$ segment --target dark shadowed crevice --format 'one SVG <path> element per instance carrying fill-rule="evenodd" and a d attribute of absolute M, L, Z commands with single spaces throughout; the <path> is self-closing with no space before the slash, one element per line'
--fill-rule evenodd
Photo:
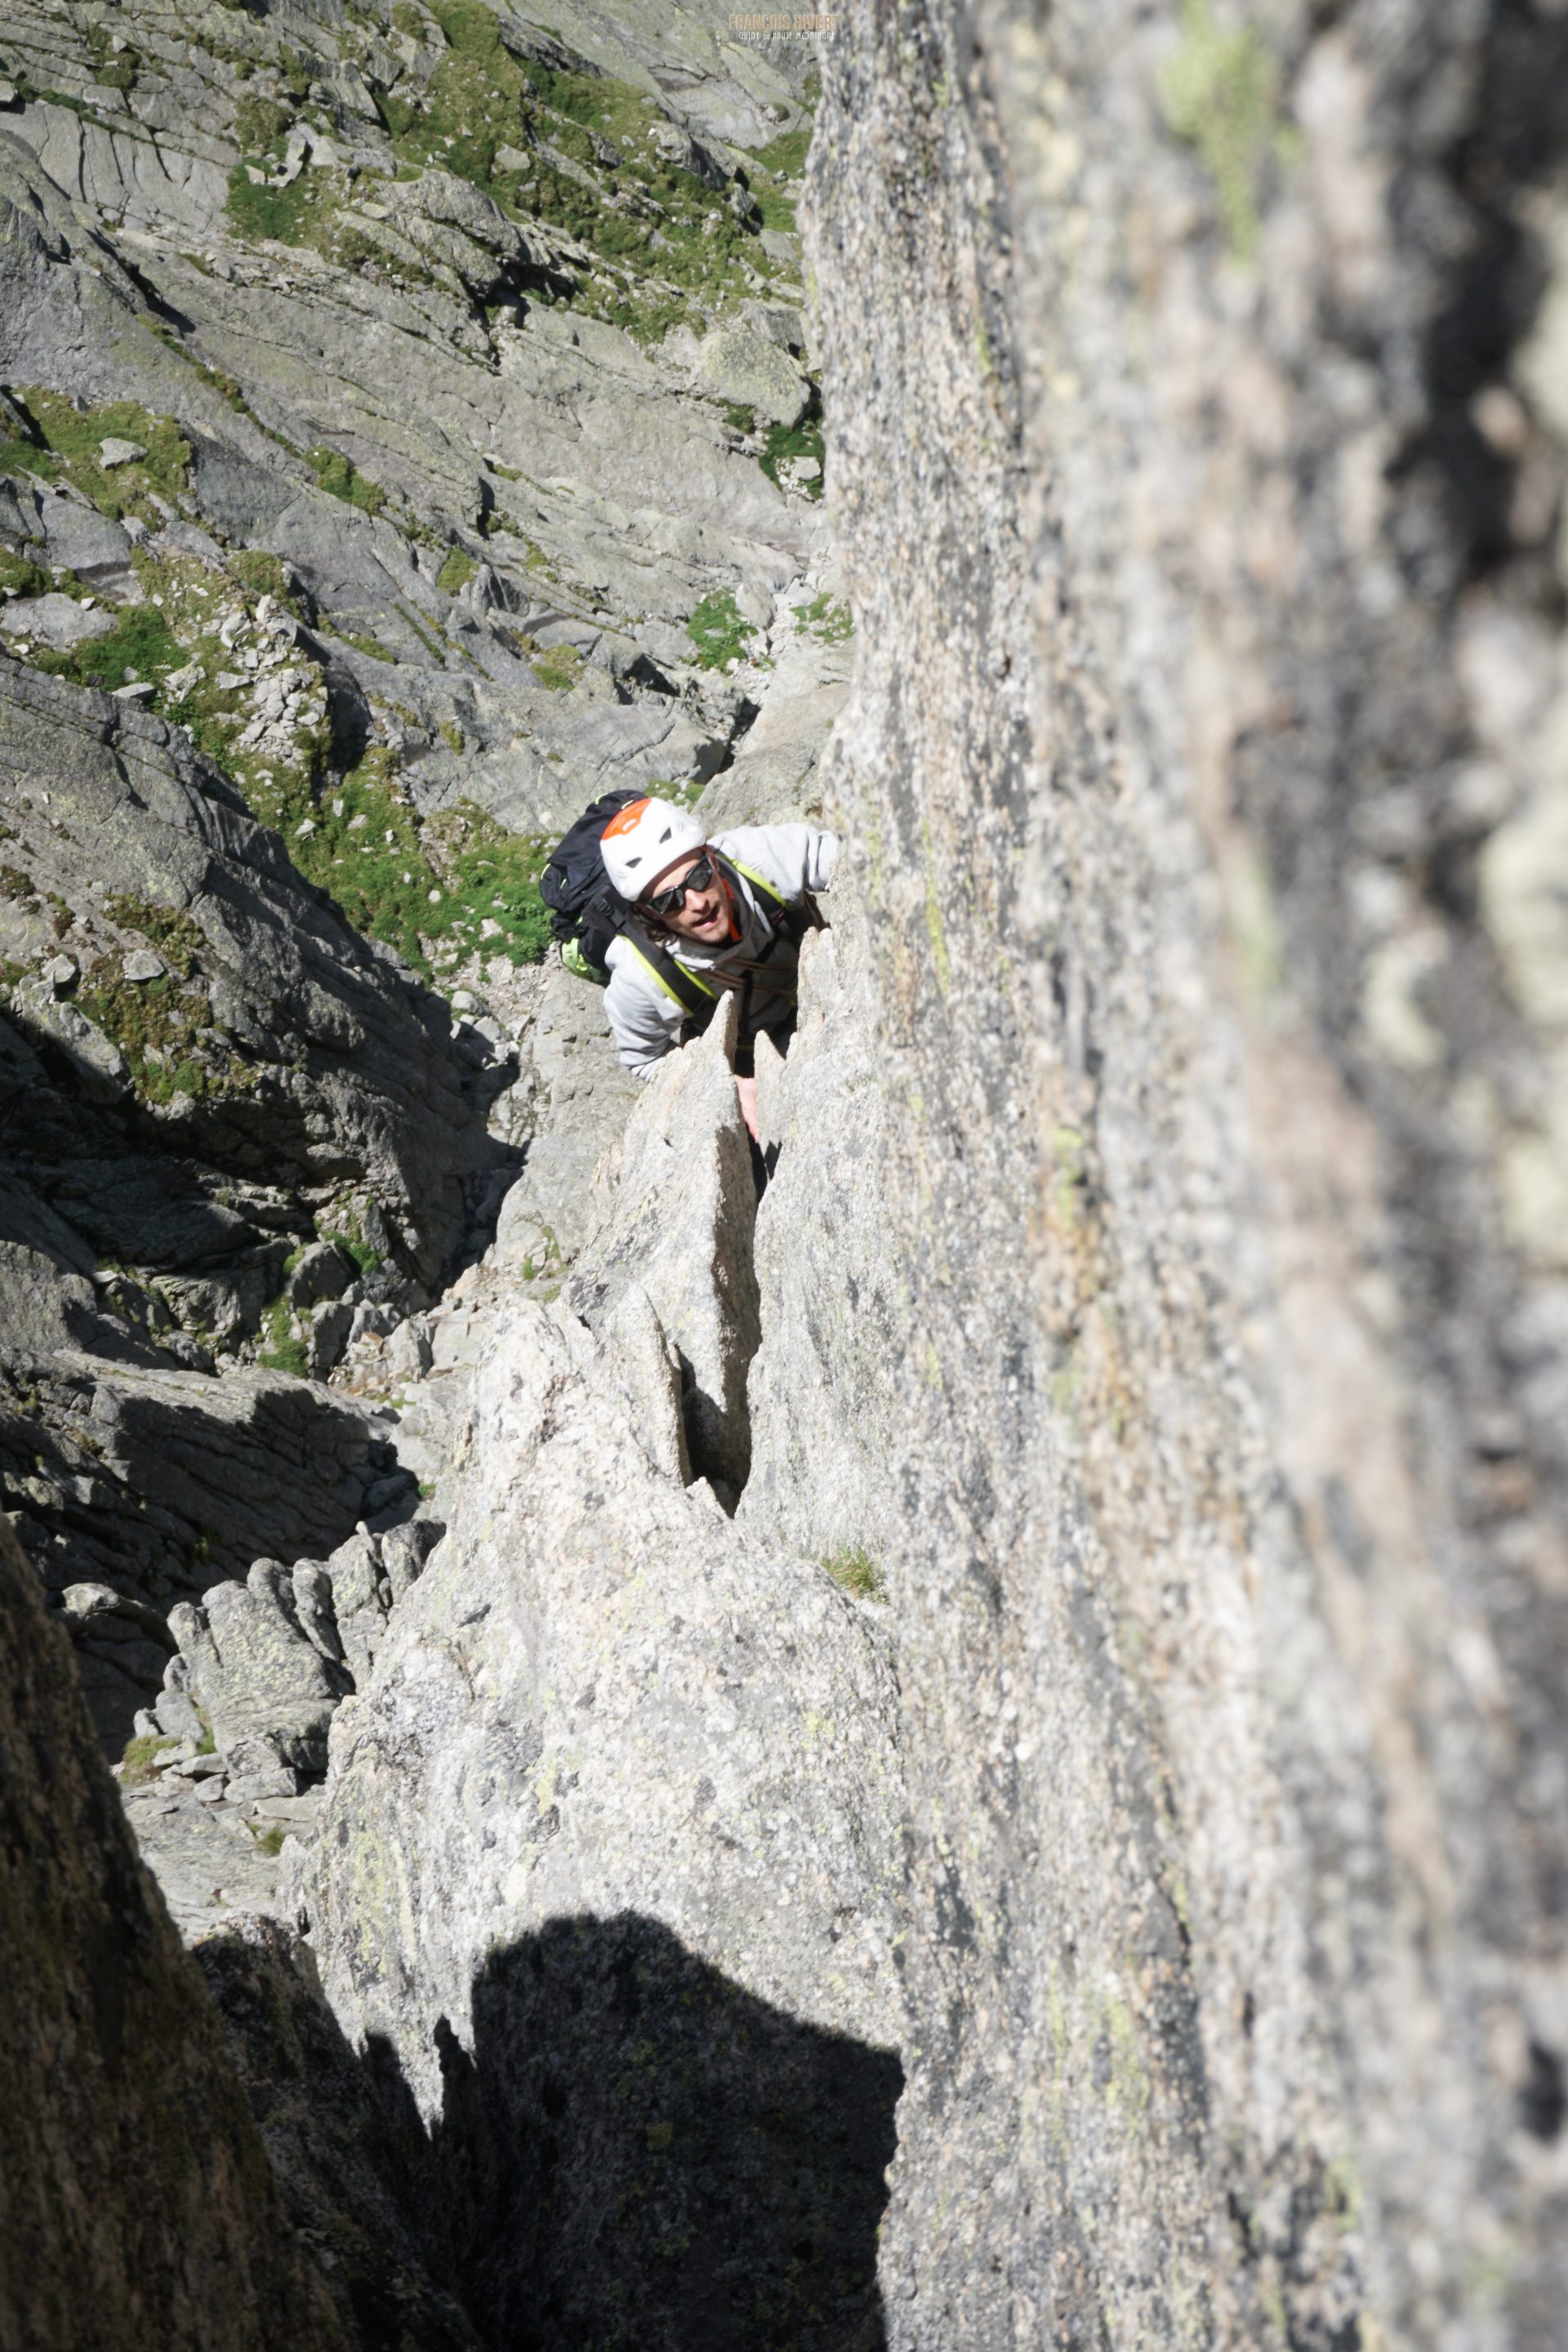
<path fill-rule="evenodd" d="M 1405 183 L 1404 226 L 1415 244 L 1426 244 L 1433 219 L 1445 219 L 1451 246 L 1423 348 L 1428 417 L 1395 469 L 1395 479 L 1434 469 L 1441 483 L 1455 582 L 1514 571 L 1517 589 L 1529 601 L 1560 613 L 1563 596 L 1550 556 L 1549 514 L 1521 530 L 1521 476 L 1530 460 L 1528 442 L 1489 426 L 1484 394 L 1508 383 L 1511 361 L 1536 320 L 1548 274 L 1541 239 L 1530 217 L 1530 196 L 1552 184 L 1568 152 L 1568 23 L 1521 0 L 1504 0 L 1489 13 L 1480 45 L 1472 102 L 1436 158 L 1441 183 L 1466 228 L 1457 238 L 1448 215 L 1434 211 L 1416 168 Z"/>
<path fill-rule="evenodd" d="M 296 2229 L 335 2256 L 328 2273 L 346 2315 L 372 2351 L 414 2340 L 431 2352 L 466 2352 L 473 2338 L 500 2352 L 880 2352 L 885 2340 L 875 2263 L 903 2072 L 895 2054 L 791 2018 L 702 1961 L 657 1919 L 633 1915 L 558 1919 L 491 1956 L 474 1989 L 471 2050 L 444 2019 L 436 2029 L 444 2077 L 443 2114 L 426 2135 L 394 2053 L 379 2039 L 356 2056 L 282 1930 L 214 1939 L 200 1951 Z"/>

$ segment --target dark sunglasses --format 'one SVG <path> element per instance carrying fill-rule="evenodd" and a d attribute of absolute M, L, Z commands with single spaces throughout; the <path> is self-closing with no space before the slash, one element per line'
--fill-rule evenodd
<path fill-rule="evenodd" d="M 705 890 L 715 877 L 711 858 L 704 853 L 680 881 L 647 898 L 642 903 L 649 911 L 661 919 L 667 919 L 683 909 L 688 892 Z"/>

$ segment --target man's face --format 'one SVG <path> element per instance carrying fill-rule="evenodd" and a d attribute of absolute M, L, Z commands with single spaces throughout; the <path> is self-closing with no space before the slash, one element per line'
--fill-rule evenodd
<path fill-rule="evenodd" d="M 693 887 L 684 896 L 679 908 L 661 918 L 673 931 L 700 943 L 713 945 L 728 940 L 731 934 L 730 912 L 723 889 L 706 849 L 679 857 L 655 879 L 642 896 L 646 902 L 673 888 L 700 865 L 709 868 L 709 878 L 701 887 Z"/>

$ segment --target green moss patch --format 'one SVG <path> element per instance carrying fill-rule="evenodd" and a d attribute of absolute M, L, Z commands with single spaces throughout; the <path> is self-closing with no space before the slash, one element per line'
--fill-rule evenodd
<path fill-rule="evenodd" d="M 680 779 L 650 781 L 647 788 L 650 796 L 663 799 L 681 807 L 695 808 L 707 786 L 701 777 L 688 777 Z"/>
<path fill-rule="evenodd" d="M 231 173 L 226 209 L 230 230 L 239 237 L 313 249 L 340 268 L 355 269 L 370 265 L 374 272 L 410 286 L 433 287 L 439 282 L 429 269 L 369 233 L 355 221 L 342 216 L 353 192 L 351 174 L 340 168 L 310 163 L 285 187 L 273 186 L 268 179 L 256 180 L 243 164 Z M 276 157 L 254 160 L 254 169 L 270 171 Z"/>
<path fill-rule="evenodd" d="M 104 909 L 119 927 L 136 930 L 146 939 L 180 979 L 188 980 L 198 971 L 205 945 L 203 934 L 191 918 L 184 912 L 154 906 L 127 893 L 107 899 Z"/>
<path fill-rule="evenodd" d="M 530 652 L 531 666 L 539 683 L 552 691 L 568 691 L 581 681 L 584 667 L 584 657 L 579 649 L 568 644 L 560 644 L 542 650 Z"/>
<path fill-rule="evenodd" d="M 820 1564 L 839 1587 L 855 1597 L 868 1601 L 886 1600 L 886 1582 L 879 1566 L 863 1547 L 842 1548 L 824 1557 Z"/>
<path fill-rule="evenodd" d="M 281 188 L 253 181 L 243 163 L 230 173 L 226 208 L 230 226 L 237 236 L 248 241 L 273 241 L 293 246 L 306 242 L 310 229 L 321 224 L 325 214 L 334 209 L 334 192 L 321 174 L 304 169 L 289 186 Z"/>
<path fill-rule="evenodd" d="M 820 424 L 808 418 L 792 427 L 776 423 L 768 426 L 764 449 L 758 460 L 762 470 L 776 484 L 780 484 L 780 467 L 797 457 L 813 457 L 825 468 L 825 444 Z M 803 486 L 809 495 L 819 499 L 824 488 L 824 474 L 820 472 L 816 479 Z"/>
<path fill-rule="evenodd" d="M 756 634 L 755 627 L 740 614 L 732 591 L 725 590 L 705 597 L 688 621 L 686 634 L 694 646 L 696 665 L 709 670 L 723 670 L 733 660 L 746 659 L 748 643 Z"/>
<path fill-rule="evenodd" d="M 814 129 L 808 121 L 771 142 L 753 157 L 751 174 L 753 193 L 765 228 L 793 234 L 797 231 L 796 196 Z"/>
<path fill-rule="evenodd" d="M 306 452 L 306 458 L 315 473 L 321 488 L 374 517 L 387 504 L 387 493 L 374 481 L 360 473 L 352 461 L 342 453 L 321 445 Z"/>
<path fill-rule="evenodd" d="M 256 614 L 264 596 L 308 619 L 308 606 L 278 558 L 259 551 L 231 555 L 223 581 L 195 559 L 139 551 L 132 558 L 145 601 L 115 613 L 112 631 L 67 655 L 39 650 L 34 664 L 82 685 L 118 688 L 130 677 L 157 688 L 151 705 L 188 731 L 201 751 L 228 775 L 259 820 L 279 832 L 300 874 L 331 895 L 353 927 L 393 945 L 417 969 L 435 979 L 479 952 L 524 963 L 542 959 L 551 933 L 536 882 L 550 845 L 510 835 L 476 808 L 460 807 L 423 826 L 397 777 L 397 759 L 385 746 L 374 747 L 353 771 L 334 781 L 324 689 L 306 684 L 304 711 L 289 741 L 241 748 L 254 709 L 246 657 L 279 653 L 309 680 L 311 666 L 280 647 Z M 121 1051 L 139 1097 L 153 1104 L 239 1092 L 256 1085 L 256 1072 L 213 1035 L 206 997 L 181 992 L 202 970 L 201 935 L 185 916 L 123 899 L 108 911 L 154 946 L 170 970 L 153 982 L 130 983 L 111 955 L 82 976 L 74 1000 Z M 186 447 L 173 427 L 124 403 L 79 415 L 49 395 L 26 395 L 38 441 L 8 444 L 81 485 L 104 509 L 127 510 L 155 479 L 176 490 L 183 480 Z M 387 495 L 342 453 L 321 446 L 310 457 L 321 486 L 363 511 L 377 512 Z M 582 655 L 564 646 L 537 656 L 542 681 L 564 691 L 582 675 Z M 95 463 L 100 443 L 110 434 L 142 443 L 149 458 L 107 473 Z M 48 585 L 42 572 L 16 558 L 2 583 L 25 592 Z M 443 579 L 459 583 L 472 560 L 452 549 Z M 12 868 L 1 887 L 37 898 L 28 877 Z M 395 651 L 370 639 L 353 639 L 365 654 L 391 664 Z M 454 750 L 463 745 L 455 719 L 443 730 Z"/>
<path fill-rule="evenodd" d="M 110 634 L 85 642 L 68 654 L 40 649 L 33 656 L 36 667 L 80 684 L 110 691 L 130 681 L 158 680 L 182 665 L 185 657 L 161 609 L 149 604 L 127 608 Z"/>
<path fill-rule="evenodd" d="M 417 814 L 395 785 L 395 761 L 384 747 L 374 747 L 337 787 L 304 777 L 278 783 L 260 803 L 261 811 L 284 832 L 295 864 L 306 877 L 329 892 L 353 926 L 395 947 L 416 967 L 428 969 L 420 943 L 421 920 L 431 889 L 440 887 L 423 848 Z"/>
<path fill-rule="evenodd" d="M 497 148 L 526 131 L 526 115 L 521 102 L 528 87 L 518 65 L 502 45 L 496 13 L 477 0 L 449 0 L 434 11 L 451 46 L 424 89 L 416 97 L 394 91 L 382 103 L 400 161 L 408 163 L 433 162 L 483 186 L 489 181 Z"/>
<path fill-rule="evenodd" d="M 549 64 L 508 47 L 502 17 L 482 0 L 437 0 L 433 9 L 448 44 L 427 80 L 385 92 L 380 100 L 401 180 L 416 179 L 426 167 L 457 174 L 486 191 L 513 219 L 545 221 L 581 241 L 597 259 L 593 273 L 542 271 L 526 277 L 530 300 L 567 301 L 651 343 L 696 313 L 700 323 L 778 273 L 756 234 L 760 226 L 794 227 L 793 176 L 810 133 L 794 132 L 774 142 L 755 173 L 753 215 L 662 152 L 668 118 L 647 93 L 587 67 Z M 310 246 L 342 267 L 373 267 L 395 278 L 431 279 L 339 215 L 352 191 L 344 172 L 310 163 L 285 189 L 269 185 L 292 114 L 286 102 L 251 96 L 242 100 L 234 125 L 247 160 L 230 176 L 229 224 L 243 237 Z"/>
<path fill-rule="evenodd" d="M 384 108 L 403 173 L 431 164 L 484 187 L 513 217 L 542 219 L 567 231 L 598 257 L 609 283 L 540 286 L 538 299 L 551 302 L 562 295 L 647 343 L 688 318 L 692 304 L 708 310 L 750 290 L 749 274 L 769 277 L 774 266 L 721 194 L 660 153 L 654 133 L 667 119 L 647 94 L 609 76 L 550 65 L 508 49 L 497 14 L 479 0 L 439 0 L 436 12 L 450 46 L 422 93 L 391 93 Z M 527 157 L 525 164 L 498 164 L 503 148 Z"/>
<path fill-rule="evenodd" d="M 8 589 L 17 595 L 32 595 L 45 593 L 51 584 L 48 573 L 29 559 L 0 547 L 0 589 Z"/>
<path fill-rule="evenodd" d="M 0 471 L 14 474 L 29 473 L 47 481 L 54 481 L 59 477 L 58 463 L 50 452 L 40 445 L 25 440 L 13 434 L 0 435 Z"/>
<path fill-rule="evenodd" d="M 74 998 L 79 1010 L 113 1041 L 124 1058 L 135 1090 L 146 1102 L 167 1103 L 179 1092 L 197 1098 L 208 1091 L 212 1071 L 195 1054 L 203 1032 L 211 1025 L 211 1013 L 203 997 L 184 998 L 167 976 L 142 982 L 130 982 L 108 958 L 84 978 Z"/>
<path fill-rule="evenodd" d="M 426 935 L 466 954 L 477 946 L 489 954 L 502 954 L 516 965 L 542 961 L 551 940 L 550 916 L 536 884 L 553 843 L 505 833 L 486 813 L 466 803 L 447 819 L 433 820 L 447 879 L 438 913 L 445 917 L 438 929 L 426 922 Z"/>
<path fill-rule="evenodd" d="M 834 601 L 826 591 L 808 603 L 792 608 L 800 629 L 826 645 L 846 642 L 854 635 L 854 622 L 847 604 Z"/>
<path fill-rule="evenodd" d="M 184 911 L 156 907 L 130 895 L 105 901 L 105 911 L 121 929 L 136 932 L 154 949 L 168 968 L 163 976 L 142 982 L 126 979 L 118 955 L 106 955 L 82 977 L 74 999 L 78 1008 L 120 1048 L 136 1095 L 147 1104 L 168 1104 L 179 1093 L 195 1099 L 249 1092 L 256 1075 L 226 1046 L 212 1038 L 213 1016 L 205 993 L 187 984 L 199 978 L 206 945 L 197 926 Z"/>
<path fill-rule="evenodd" d="M 454 547 L 447 555 L 437 576 L 437 585 L 447 594 L 455 596 L 474 577 L 478 568 L 474 560 L 463 550 Z"/>
<path fill-rule="evenodd" d="M 754 160 L 759 166 L 780 179 L 797 180 L 803 175 L 813 133 L 813 125 L 808 121 L 782 135 L 756 152 Z"/>
<path fill-rule="evenodd" d="M 666 335 L 688 320 L 689 314 L 689 301 L 683 294 L 666 292 L 648 298 L 638 292 L 620 292 L 607 300 L 603 312 L 607 321 L 644 346 L 662 341 Z"/>
<path fill-rule="evenodd" d="M 117 520 L 134 513 L 160 529 L 163 518 L 149 504 L 148 491 L 156 491 L 167 501 L 178 501 L 187 488 L 190 451 L 175 422 L 155 416 L 133 402 L 114 402 L 78 410 L 65 396 L 35 387 L 23 387 L 11 396 L 36 429 L 37 440 L 29 444 L 11 435 L 0 446 L 0 470 L 30 471 L 55 481 L 64 475 L 104 513 Z M 100 444 L 112 437 L 141 446 L 145 456 L 110 469 L 100 464 Z"/>
<path fill-rule="evenodd" d="M 321 1238 L 335 1242 L 351 1256 L 362 1276 L 373 1273 L 384 1263 L 383 1257 L 363 1236 L 356 1223 L 350 1221 L 350 1229 L 340 1231 L 322 1231 Z"/>
<path fill-rule="evenodd" d="M 292 1313 L 286 1299 L 279 1298 L 264 1313 L 264 1326 L 269 1344 L 257 1357 L 259 1365 L 299 1378 L 307 1378 L 309 1368 L 305 1343 L 292 1329 Z"/>
<path fill-rule="evenodd" d="M 1216 21 L 1212 0 L 1184 0 L 1182 40 L 1158 77 L 1158 91 L 1166 123 L 1173 135 L 1193 147 L 1213 181 L 1228 246 L 1237 259 L 1250 261 L 1257 247 L 1258 196 L 1266 164 L 1289 143 L 1277 112 L 1281 78 L 1280 61 L 1253 26 L 1226 28 Z"/>
<path fill-rule="evenodd" d="M 94 80 L 99 86 L 116 89 L 122 94 L 129 94 L 136 86 L 142 61 L 139 52 L 121 39 L 117 48 L 113 37 L 105 25 L 91 25 L 86 31 L 86 44 L 95 64 Z"/>
<path fill-rule="evenodd" d="M 262 95 L 247 93 L 237 104 L 233 129 L 235 140 L 244 153 L 259 159 L 269 156 L 275 150 L 280 155 L 292 118 L 289 109 Z"/>
<path fill-rule="evenodd" d="M 416 969 L 434 976 L 478 950 L 521 964 L 542 961 L 550 940 L 549 919 L 536 884 L 552 844 L 510 834 L 473 804 L 462 803 L 423 824 L 396 782 L 396 761 L 385 747 L 374 747 L 337 786 L 303 781 L 253 796 L 268 821 L 279 825 L 300 873 L 329 893 L 353 927 L 395 947 Z"/>
<path fill-rule="evenodd" d="M 144 1786 L 155 1777 L 161 1759 L 181 1744 L 176 1738 L 166 1736 L 136 1736 L 126 1744 L 122 1758 L 121 1785 L 125 1787 Z"/>
<path fill-rule="evenodd" d="M 227 558 L 227 566 L 236 582 L 256 601 L 265 594 L 302 619 L 309 619 L 309 613 L 287 566 L 275 555 L 259 551 L 233 551 Z"/>
<path fill-rule="evenodd" d="M 368 634 L 355 633 L 341 628 L 333 628 L 330 633 L 368 658 L 388 665 L 395 665 L 400 657 L 396 651 L 383 641 Z"/>

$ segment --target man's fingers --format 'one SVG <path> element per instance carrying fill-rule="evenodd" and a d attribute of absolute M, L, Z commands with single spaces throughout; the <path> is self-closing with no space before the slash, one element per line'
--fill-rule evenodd
<path fill-rule="evenodd" d="M 743 1077 L 737 1076 L 735 1079 L 736 1089 L 742 1118 L 753 1140 L 760 1143 L 756 1111 L 754 1077 Z"/>

